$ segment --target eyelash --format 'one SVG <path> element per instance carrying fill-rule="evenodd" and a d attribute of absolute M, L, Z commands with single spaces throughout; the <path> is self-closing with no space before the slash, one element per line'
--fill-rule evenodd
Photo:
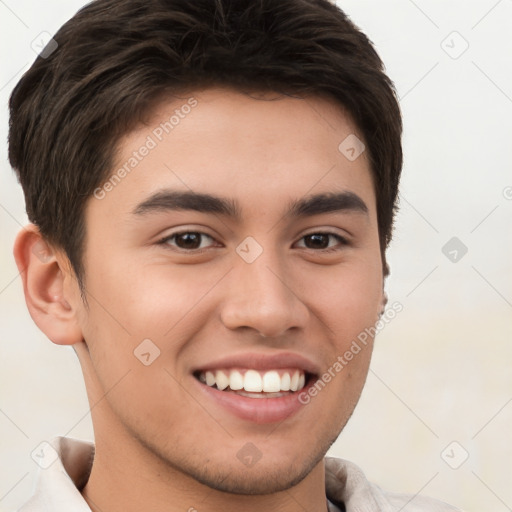
<path fill-rule="evenodd" d="M 338 251 L 341 247 L 350 245 L 348 240 L 339 234 L 325 231 L 320 231 L 318 232 L 312 232 L 302 236 L 299 240 L 302 240 L 309 236 L 318 235 L 324 235 L 335 238 L 338 241 L 339 245 L 334 247 L 330 247 L 323 249 L 309 249 L 318 253 L 329 253 Z M 198 231 L 187 230 L 174 233 L 163 238 L 157 242 L 158 245 L 169 246 L 169 241 L 181 235 L 190 234 L 196 234 L 202 237 L 207 237 L 214 241 L 214 238 L 206 233 Z M 176 250 L 189 253 L 199 254 L 209 249 L 210 247 L 194 249 L 185 249 L 177 247 Z M 306 249 L 310 248 L 304 247 Z"/>

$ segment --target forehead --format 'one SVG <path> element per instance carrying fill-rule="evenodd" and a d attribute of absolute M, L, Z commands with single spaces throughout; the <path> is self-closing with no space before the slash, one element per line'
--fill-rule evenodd
<path fill-rule="evenodd" d="M 219 88 L 203 90 L 162 101 L 154 108 L 146 121 L 119 141 L 112 175 L 106 184 L 108 189 L 102 208 L 111 203 L 112 208 L 130 211 L 139 203 L 142 197 L 152 195 L 165 188 L 214 194 L 236 198 L 238 203 L 247 207 L 270 203 L 274 205 L 313 193 L 348 191 L 361 195 L 370 206 L 374 201 L 372 179 L 361 133 L 343 107 L 332 100 L 319 97 L 293 98 L 272 93 L 247 95 L 230 89 Z M 346 153 L 347 147 L 355 151 Z"/>

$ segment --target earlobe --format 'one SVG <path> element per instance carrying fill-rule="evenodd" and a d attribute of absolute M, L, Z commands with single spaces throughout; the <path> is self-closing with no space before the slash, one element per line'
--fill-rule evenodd
<path fill-rule="evenodd" d="M 78 322 L 76 311 L 78 304 L 76 300 L 77 294 L 73 292 L 73 288 L 78 286 L 69 269 L 64 266 L 63 256 L 55 251 L 44 239 L 35 225 L 28 225 L 17 236 L 14 247 L 14 256 L 22 279 L 25 298 L 31 317 L 41 330 L 56 344 L 71 345 L 82 341 L 82 334 Z"/>
<path fill-rule="evenodd" d="M 388 300 L 388 296 L 386 292 L 384 291 L 383 290 L 382 297 L 380 315 L 380 317 L 384 314 Z"/>

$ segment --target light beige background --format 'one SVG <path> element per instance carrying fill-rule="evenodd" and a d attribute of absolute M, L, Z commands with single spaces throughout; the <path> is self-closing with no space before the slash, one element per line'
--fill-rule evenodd
<path fill-rule="evenodd" d="M 503 512 L 512 510 L 512 164 L 512 0 L 454 1 L 370 1 L 352 0 L 338 2 L 375 43 L 400 94 L 405 124 L 405 164 L 399 217 L 394 241 L 388 255 L 393 269 L 387 287 L 391 302 L 399 301 L 405 308 L 379 335 L 365 391 L 352 420 L 330 452 L 361 465 L 370 479 L 387 489 L 432 495 L 469 511 Z M 15 234 L 26 221 L 22 195 L 6 160 L 7 98 L 13 86 L 35 57 L 30 43 L 44 30 L 53 34 L 84 2 L 77 0 L 20 1 L 8 0 L 0 2 L 2 44 L 0 48 L 1 183 L 0 190 L 0 365 L 1 385 L 0 408 L 0 511 L 14 510 L 31 493 L 38 470 L 29 453 L 42 441 L 60 433 L 86 439 L 93 434 L 79 365 L 71 349 L 54 346 L 34 326 L 26 310 L 19 277 L 10 252 Z M 469 249 L 458 262 L 451 262 L 441 250 L 454 235 Z"/>

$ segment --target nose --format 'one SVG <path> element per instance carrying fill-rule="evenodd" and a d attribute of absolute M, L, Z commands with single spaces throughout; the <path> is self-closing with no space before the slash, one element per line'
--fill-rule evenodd
<path fill-rule="evenodd" d="M 232 330 L 252 330 L 265 337 L 278 337 L 293 329 L 302 329 L 308 324 L 309 310 L 300 297 L 297 283 L 291 278 L 289 273 L 282 271 L 281 267 L 265 258 L 261 257 L 253 263 L 238 261 L 230 275 L 230 280 L 226 289 L 226 295 L 222 305 L 221 314 L 221 320 L 225 327 Z"/>

